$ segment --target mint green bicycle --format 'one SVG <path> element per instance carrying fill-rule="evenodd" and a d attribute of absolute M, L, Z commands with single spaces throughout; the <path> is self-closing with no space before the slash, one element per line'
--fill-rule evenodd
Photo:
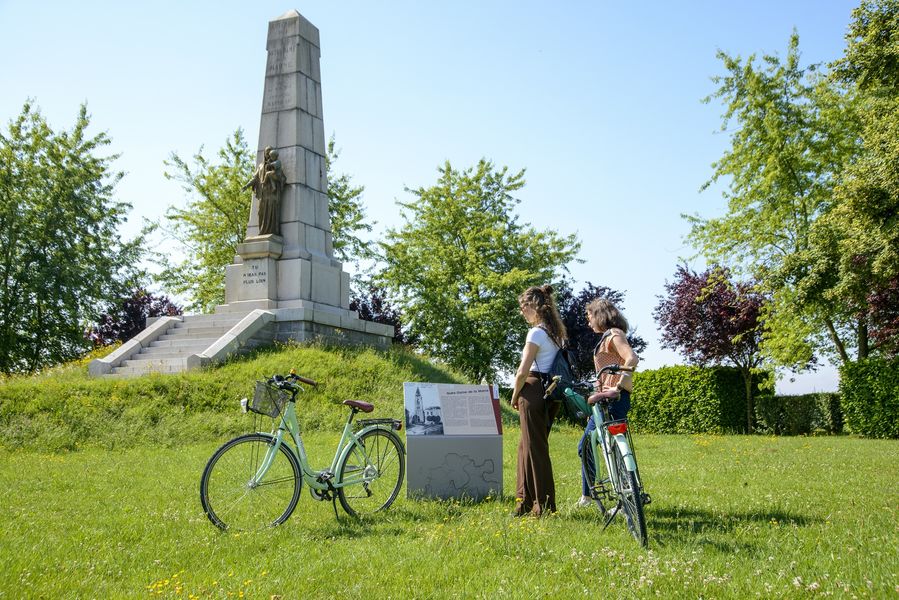
<path fill-rule="evenodd" d="M 628 529 L 641 546 L 647 547 L 648 539 L 644 509 L 651 501 L 650 495 L 645 493 L 637 464 L 632 437 L 627 419 L 612 419 L 609 410 L 609 402 L 616 400 L 619 394 L 617 390 L 594 392 L 592 386 L 582 383 L 564 389 L 566 395 L 586 402 L 591 407 L 595 428 L 588 437 L 582 452 L 582 472 L 587 483 L 589 494 L 605 517 L 604 530 L 619 512 L 623 512 Z M 605 373 L 617 373 L 621 371 L 633 371 L 633 367 L 625 367 L 614 364 L 603 367 L 597 374 L 600 378 Z M 606 467 L 604 476 L 600 465 Z M 611 505 L 608 511 L 605 502 Z"/>
<path fill-rule="evenodd" d="M 350 412 L 330 468 L 314 471 L 309 465 L 296 418 L 296 395 L 303 390 L 301 383 L 315 387 L 316 381 L 292 373 L 286 377 L 276 375 L 266 381 L 257 382 L 252 402 L 241 400 L 242 409 L 273 418 L 277 428 L 270 433 L 258 432 L 240 436 L 225 443 L 209 459 L 200 480 L 200 497 L 203 508 L 210 521 L 222 530 L 254 530 L 281 524 L 289 518 L 298 503 L 303 481 L 308 484 L 313 499 L 333 502 L 335 513 L 337 499 L 348 515 L 360 517 L 386 510 L 398 496 L 405 473 L 405 447 L 396 432 L 402 428 L 402 421 L 394 419 L 359 419 L 355 424 L 361 428 L 354 432 L 353 423 L 356 413 L 371 413 L 375 407 L 370 403 L 352 400 L 344 401 Z M 284 440 L 286 432 L 294 447 Z"/>

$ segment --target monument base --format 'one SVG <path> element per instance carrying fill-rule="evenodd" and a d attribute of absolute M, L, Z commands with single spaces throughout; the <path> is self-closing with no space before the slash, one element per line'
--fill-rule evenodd
<path fill-rule="evenodd" d="M 274 316 L 274 320 L 254 337 L 254 347 L 264 343 L 293 341 L 302 342 L 317 340 L 340 345 L 366 345 L 385 350 L 391 346 L 394 335 L 394 326 L 362 320 L 355 311 L 308 301 L 294 301 L 282 303 L 271 300 L 237 301 L 216 307 L 216 314 L 246 314 L 255 309 L 261 309 Z"/>

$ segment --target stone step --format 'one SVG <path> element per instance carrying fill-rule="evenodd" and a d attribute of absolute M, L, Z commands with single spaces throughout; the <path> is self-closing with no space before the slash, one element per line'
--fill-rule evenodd
<path fill-rule="evenodd" d="M 214 320 L 192 321 L 186 321 L 177 323 L 169 329 L 169 333 L 173 330 L 191 330 L 211 328 L 222 329 L 226 331 L 230 329 L 235 325 L 240 322 L 241 319 L 232 320 L 220 319 L 216 319 Z"/>
<path fill-rule="evenodd" d="M 183 359 L 191 355 L 200 353 L 209 346 L 189 346 L 187 347 L 167 347 L 145 348 L 141 352 L 130 357 L 131 360 L 151 360 L 177 358 Z"/>
<path fill-rule="evenodd" d="M 218 340 L 220 336 L 214 337 L 192 337 L 179 336 L 169 339 L 160 339 L 150 343 L 149 348 L 157 348 L 161 347 L 170 348 L 198 348 L 202 350 L 208 347 Z"/>
<path fill-rule="evenodd" d="M 229 330 L 225 328 L 204 328 L 182 329 L 170 328 L 165 334 L 160 336 L 157 340 L 161 341 L 190 338 L 213 338 L 217 339 L 226 333 Z"/>
<path fill-rule="evenodd" d="M 247 314 L 235 313 L 231 314 L 227 313 L 221 313 L 219 314 L 208 314 L 188 315 L 183 317 L 183 323 L 208 323 L 212 322 L 233 323 L 235 324 L 243 319 Z"/>
<path fill-rule="evenodd" d="M 127 377 L 145 375 L 151 373 L 173 374 L 183 372 L 184 366 L 173 367 L 175 366 L 149 365 L 144 366 L 126 366 L 114 367 L 110 376 Z"/>
<path fill-rule="evenodd" d="M 142 359 L 137 357 L 123 361 L 122 367 L 141 367 L 154 371 L 157 367 L 162 368 L 170 367 L 174 368 L 176 367 L 180 370 L 185 367 L 185 357 L 173 358 L 159 358 L 155 357 L 151 358 L 147 357 Z"/>

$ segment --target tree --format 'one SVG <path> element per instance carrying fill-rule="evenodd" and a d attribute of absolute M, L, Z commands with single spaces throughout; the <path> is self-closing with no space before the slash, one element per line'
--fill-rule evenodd
<path fill-rule="evenodd" d="M 131 205 L 114 199 L 115 186 L 124 174 L 112 170 L 117 155 L 101 156 L 101 151 L 112 142 L 104 132 L 92 137 L 86 133 L 91 121 L 84 104 L 71 131 L 54 132 L 37 109 L 27 102 L 19 116 L 10 122 L 7 134 L 0 134 L 0 373 L 28 372 L 77 357 L 90 347 L 84 337 L 85 326 L 96 318 L 102 308 L 140 278 L 141 239 L 121 241 L 119 229 L 125 221 Z"/>
<path fill-rule="evenodd" d="M 816 350 L 846 357 L 845 348 L 857 338 L 858 328 L 853 309 L 827 293 L 832 270 L 825 266 L 833 251 L 813 239 L 813 225 L 834 206 L 834 187 L 845 167 L 858 152 L 858 122 L 853 109 L 853 99 L 817 73 L 817 66 L 800 67 L 797 33 L 793 33 L 785 60 L 765 55 L 760 66 L 752 55 L 746 61 L 718 52 L 728 73 L 714 80 L 720 87 L 707 101 L 718 97 L 725 103 L 722 130 L 731 134 L 731 147 L 715 165 L 713 177 L 702 189 L 724 178 L 730 183 L 724 194 L 728 204 L 726 215 L 709 219 L 685 215 L 692 225 L 688 239 L 710 262 L 726 265 L 738 272 L 749 273 L 762 289 L 771 293 L 771 303 L 766 304 L 764 350 L 775 362 L 787 366 L 811 365 Z"/>
<path fill-rule="evenodd" d="M 334 255 L 343 262 L 360 263 L 358 261 L 376 259 L 376 253 L 372 242 L 366 241 L 359 237 L 361 233 L 371 233 L 376 221 L 368 221 L 361 197 L 364 191 L 364 186 L 354 186 L 350 175 L 334 172 L 334 166 L 340 154 L 333 134 L 328 143 L 326 161 L 329 177 L 328 186 L 329 208 L 332 230 Z"/>
<path fill-rule="evenodd" d="M 899 278 L 895 278 L 886 285 L 869 293 L 868 299 L 869 313 L 872 324 L 871 337 L 875 348 L 886 357 L 892 357 L 899 356 Z"/>
<path fill-rule="evenodd" d="M 731 274 L 726 268 L 714 266 L 699 275 L 682 264 L 677 270 L 673 282 L 665 284 L 667 296 L 661 298 L 653 313 L 662 331 L 661 339 L 662 347 L 680 351 L 690 363 L 702 366 L 710 364 L 730 364 L 740 369 L 744 381 L 747 405 L 747 429 L 752 432 L 754 424 L 754 407 L 752 389 L 752 371 L 762 364 L 763 358 L 760 349 L 762 334 L 762 311 L 766 298 L 757 291 L 753 283 L 732 281 Z"/>
<path fill-rule="evenodd" d="M 448 161 L 438 169 L 439 177 L 435 186 L 406 190 L 414 196 L 413 201 L 400 203 L 404 225 L 399 229 L 389 229 L 382 245 L 385 267 L 377 279 L 402 311 L 409 334 L 418 338 L 420 348 L 476 380 L 493 377 L 498 370 L 514 368 L 518 361 L 525 324 L 518 311 L 517 296 L 529 286 L 553 281 L 569 261 L 573 260 L 580 246 L 574 235 L 563 236 L 519 223 L 513 211 L 518 201 L 511 195 L 525 185 L 524 170 L 510 175 L 508 168 L 495 169 L 493 163 L 482 159 L 478 164 L 463 171 L 455 170 Z"/>
<path fill-rule="evenodd" d="M 594 373 L 593 351 L 598 340 L 598 335 L 588 326 L 586 318 L 586 307 L 593 299 L 602 298 L 610 301 L 623 311 L 625 294 L 604 286 L 596 286 L 588 281 L 582 290 L 575 295 L 567 282 L 563 281 L 559 286 L 557 294 L 557 304 L 569 337 L 569 346 L 576 356 L 575 375 L 582 378 L 588 377 Z M 647 344 L 632 328 L 627 335 L 628 342 L 638 357 L 645 349 Z"/>
<path fill-rule="evenodd" d="M 157 254 L 164 270 L 156 277 L 165 288 L 175 294 L 186 296 L 189 300 L 188 309 L 206 313 L 212 312 L 218 304 L 224 304 L 225 267 L 232 263 L 237 247 L 246 237 L 252 193 L 241 189 L 254 173 L 254 159 L 241 130 L 237 129 L 217 154 L 219 162 L 213 163 L 203 156 L 202 146 L 193 159 L 193 167 L 173 152 L 165 165 L 170 171 L 165 172 L 166 178 L 180 182 L 189 199 L 185 208 L 169 207 L 165 216 L 167 224 L 163 229 L 167 235 L 178 243 L 184 258 L 176 263 L 166 254 Z"/>
<path fill-rule="evenodd" d="M 895 283 L 899 276 L 899 52 L 899 0 L 866 0 L 854 11 L 847 35 L 847 46 L 843 57 L 833 64 L 833 79 L 847 87 L 856 100 L 853 107 L 861 125 L 861 145 L 857 158 L 849 163 L 834 191 L 836 207 L 821 220 L 818 237 L 831 250 L 820 269 L 829 268 L 832 276 L 825 293 L 831 298 L 848 304 L 853 310 L 858 332 L 857 346 L 859 359 L 871 353 L 890 353 L 895 344 L 885 332 L 891 329 L 884 304 L 885 299 L 894 298 Z"/>
<path fill-rule="evenodd" d="M 117 341 L 124 342 L 129 340 L 146 328 L 146 322 L 148 317 L 175 316 L 183 314 L 183 310 L 164 295 L 153 295 L 144 288 L 139 288 L 127 297 L 111 305 L 87 334 L 87 338 L 96 346 L 102 346 L 111 344 Z"/>
<path fill-rule="evenodd" d="M 414 345 L 416 340 L 408 335 L 403 329 L 402 317 L 400 312 L 389 303 L 382 289 L 376 285 L 368 283 L 363 290 L 358 288 L 351 290 L 351 295 L 349 309 L 358 312 L 360 319 L 394 326 L 394 343 L 406 345 Z"/>

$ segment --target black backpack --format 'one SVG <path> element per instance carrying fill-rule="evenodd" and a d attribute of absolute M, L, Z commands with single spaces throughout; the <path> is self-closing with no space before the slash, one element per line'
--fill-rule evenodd
<path fill-rule="evenodd" d="M 573 352 L 566 347 L 562 347 L 557 352 L 547 373 L 542 374 L 544 389 L 548 388 L 555 376 L 560 376 L 558 382 L 546 400 L 561 403 L 569 419 L 577 423 L 585 424 L 591 412 L 575 400 L 564 393 L 566 388 L 571 388 L 575 380 L 572 365 L 576 362 Z"/>

